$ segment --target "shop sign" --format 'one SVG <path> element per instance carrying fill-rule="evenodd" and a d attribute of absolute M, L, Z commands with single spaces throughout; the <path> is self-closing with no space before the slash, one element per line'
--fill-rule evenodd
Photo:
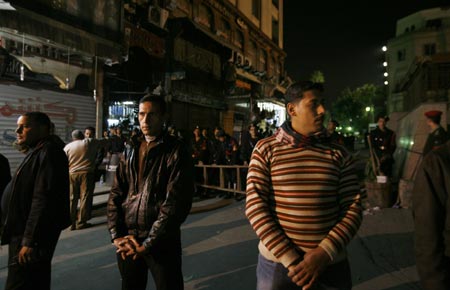
<path fill-rule="evenodd" d="M 237 78 L 235 85 L 236 83 L 236 87 L 241 88 L 248 90 L 251 90 L 251 84 L 238 79 Z"/>
<path fill-rule="evenodd" d="M 135 46 L 142 47 L 148 54 L 159 58 L 163 58 L 165 54 L 165 43 L 164 39 L 163 39 L 151 32 L 141 28 L 131 26 L 130 24 L 125 24 L 125 42 L 128 47 Z"/>

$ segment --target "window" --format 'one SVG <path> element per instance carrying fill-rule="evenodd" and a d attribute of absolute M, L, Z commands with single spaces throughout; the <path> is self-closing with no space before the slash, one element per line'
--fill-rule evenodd
<path fill-rule="evenodd" d="M 235 31 L 234 44 L 241 49 L 243 49 L 244 45 L 244 37 L 243 33 L 239 30 L 237 30 Z"/>
<path fill-rule="evenodd" d="M 211 9 L 204 5 L 201 5 L 199 8 L 199 15 L 197 19 L 198 22 L 210 28 L 213 22 L 213 15 Z"/>
<path fill-rule="evenodd" d="M 229 39 L 231 34 L 231 29 L 230 25 L 227 20 L 226 20 L 222 18 L 220 22 L 220 33 L 218 33 L 219 35 L 220 36 L 226 39 Z"/>
<path fill-rule="evenodd" d="M 279 42 L 279 21 L 274 18 L 272 18 L 272 39 L 278 46 Z"/>
<path fill-rule="evenodd" d="M 252 0 L 252 15 L 256 17 L 258 19 L 260 19 L 261 11 L 261 0 Z"/>
<path fill-rule="evenodd" d="M 263 49 L 261 49 L 259 53 L 259 71 L 266 71 L 267 73 L 267 52 Z"/>
<path fill-rule="evenodd" d="M 404 61 L 406 57 L 406 50 L 404 49 L 400 49 L 402 50 L 398 50 L 397 53 L 397 61 Z"/>
<path fill-rule="evenodd" d="M 426 25 L 427 28 L 433 29 L 437 29 L 441 27 L 442 25 L 442 19 L 438 18 L 435 19 L 427 20 Z"/>
<path fill-rule="evenodd" d="M 427 56 L 431 56 L 435 54 L 436 54 L 436 47 L 435 43 L 431 43 L 429 44 L 425 44 L 424 47 L 424 55 Z"/>
<path fill-rule="evenodd" d="M 251 69 L 249 68 L 256 63 L 256 59 L 257 47 L 255 42 L 254 41 L 250 41 L 247 53 L 247 57 L 244 62 L 244 67 L 247 67 L 247 69 Z"/>

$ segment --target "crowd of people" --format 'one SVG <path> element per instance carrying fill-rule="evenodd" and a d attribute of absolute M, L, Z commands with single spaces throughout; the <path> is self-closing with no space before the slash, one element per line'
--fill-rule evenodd
<path fill-rule="evenodd" d="M 211 137 L 207 128 L 195 127 L 189 144 L 172 128 L 165 128 L 167 106 L 162 97 L 148 94 L 139 101 L 139 129 L 133 130 L 128 138 L 123 136 L 121 128 L 111 128 L 100 140 L 95 139 L 95 129 L 90 127 L 72 132 L 72 142 L 66 144 L 54 134 L 54 127 L 46 113 L 28 112 L 18 117 L 16 148 L 27 155 L 11 177 L 8 160 L 0 154 L 0 180 L 2 227 L 1 244 L 9 244 L 8 273 L 5 289 L 50 289 L 52 259 L 61 231 L 67 228 L 78 230 L 90 227 L 92 200 L 95 183 L 105 156 L 107 160 L 117 159 L 117 168 L 107 204 L 107 223 L 122 280 L 122 289 L 145 289 L 150 270 L 158 290 L 183 290 L 181 227 L 190 211 L 195 190 L 195 180 L 200 178 L 194 169 L 194 164 L 248 165 L 245 213 L 258 238 L 257 289 L 352 289 L 352 281 L 346 247 L 358 231 L 362 218 L 364 194 L 360 191 L 354 158 L 335 129 L 338 124 L 334 119 L 324 128 L 323 85 L 307 81 L 294 83 L 286 92 L 286 108 L 289 118 L 274 134 L 263 136 L 256 125 L 251 123 L 239 141 L 219 127 L 214 128 Z M 423 162 L 417 178 L 420 184 L 414 190 L 414 209 L 417 265 L 423 286 L 427 289 L 450 289 L 450 246 L 447 232 L 449 180 L 450 150 L 447 133 L 440 125 L 441 111 L 425 112 L 430 130 Z M 392 173 L 393 155 L 396 148 L 394 132 L 386 127 L 387 117 L 379 115 L 377 128 L 370 133 L 370 145 L 378 161 L 378 173 L 390 177 Z M 237 182 L 231 171 L 227 175 L 227 182 Z"/>

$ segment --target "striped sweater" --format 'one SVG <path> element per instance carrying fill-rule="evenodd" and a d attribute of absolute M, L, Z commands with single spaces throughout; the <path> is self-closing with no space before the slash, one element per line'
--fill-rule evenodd
<path fill-rule="evenodd" d="M 344 259 L 346 254 L 345 248 L 357 231 L 362 221 L 362 209 L 357 178 L 352 157 L 343 147 L 325 140 L 304 137 L 292 130 L 289 123 L 285 123 L 276 134 L 258 142 L 252 154 L 247 179 L 246 215 L 260 240 L 259 251 L 265 258 L 282 263 L 286 268 L 301 257 L 301 253 L 320 246 L 327 252 L 333 263 Z"/>

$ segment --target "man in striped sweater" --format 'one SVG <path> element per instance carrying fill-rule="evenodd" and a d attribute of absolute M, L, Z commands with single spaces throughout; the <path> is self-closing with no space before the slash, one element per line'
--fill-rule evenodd
<path fill-rule="evenodd" d="M 257 273 L 257 290 L 276 289 L 352 289 L 351 276 L 349 264 L 346 255 L 346 246 L 357 232 L 362 220 L 362 208 L 358 182 L 352 157 L 342 145 L 332 143 L 323 126 L 325 110 L 322 101 L 322 85 L 310 82 L 297 82 L 288 89 L 286 95 L 286 109 L 290 117 L 274 135 L 258 142 L 252 154 L 247 181 L 246 215 L 260 240 Z"/>

